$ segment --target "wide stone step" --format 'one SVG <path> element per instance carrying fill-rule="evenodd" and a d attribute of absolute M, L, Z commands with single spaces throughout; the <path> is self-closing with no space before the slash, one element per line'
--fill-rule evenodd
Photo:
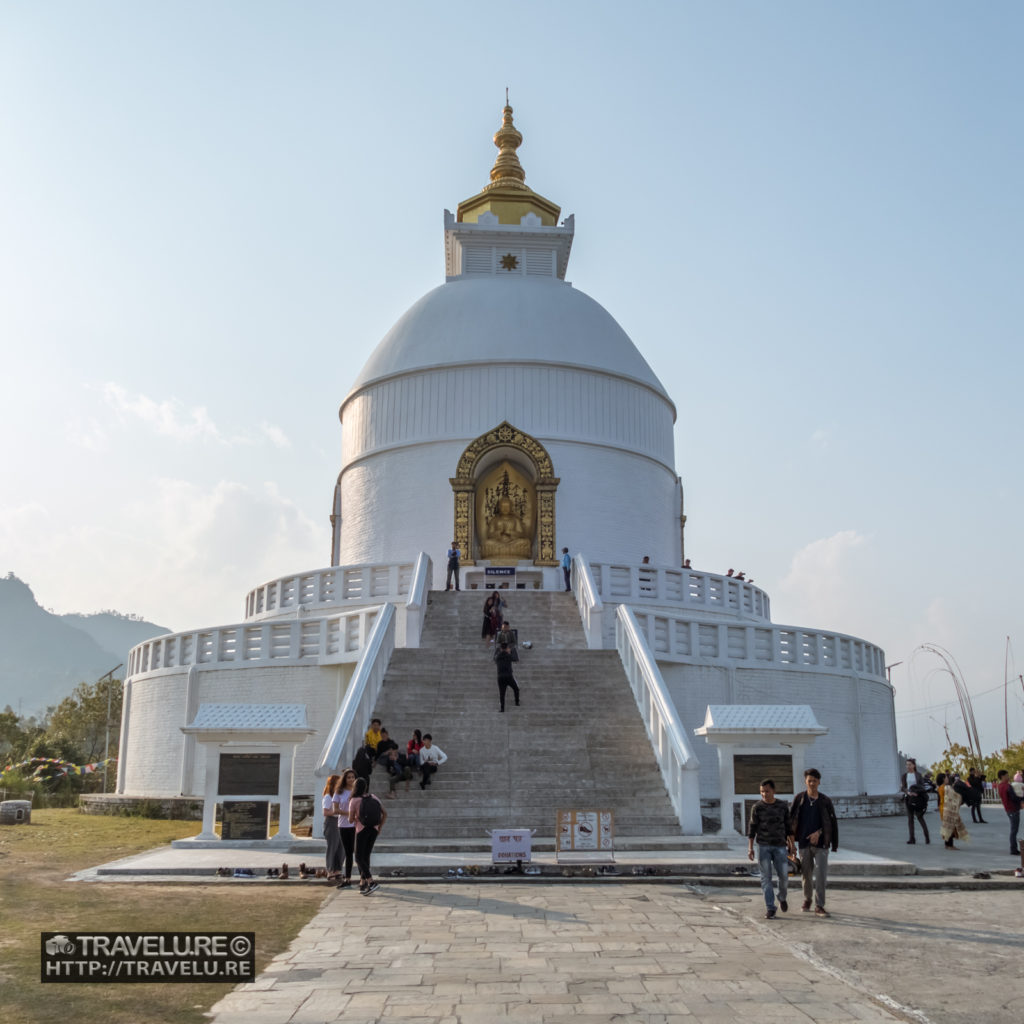
<path fill-rule="evenodd" d="M 478 639 L 484 592 L 431 594 L 423 634 L 423 648 L 395 650 L 375 712 L 402 748 L 414 727 L 431 733 L 450 759 L 427 789 L 420 790 L 417 772 L 407 793 L 400 782 L 397 799 L 384 802 L 390 816 L 385 834 L 393 841 L 425 839 L 476 840 L 497 827 L 527 827 L 552 835 L 556 810 L 567 808 L 613 809 L 617 835 L 679 834 L 679 827 L 616 651 L 588 651 L 572 595 L 538 592 L 508 592 L 506 617 L 534 647 L 523 650 L 515 671 L 522 690 L 522 707 L 515 707 L 509 693 L 506 714 L 499 714 L 493 648 Z M 378 768 L 371 777 L 371 789 L 381 795 L 388 791 L 388 777 Z"/>

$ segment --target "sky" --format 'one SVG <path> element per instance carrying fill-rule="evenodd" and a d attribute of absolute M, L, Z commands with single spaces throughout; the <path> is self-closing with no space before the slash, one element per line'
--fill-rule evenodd
<path fill-rule="evenodd" d="M 676 459 L 686 494 L 687 553 L 702 570 L 742 569 L 771 595 L 774 622 L 842 631 L 883 646 L 892 671 L 901 749 L 929 760 L 965 733 L 951 677 L 922 643 L 945 648 L 961 667 L 986 752 L 1005 744 L 1004 679 L 1024 671 L 1021 613 L 1021 382 L 1024 8 L 1016 0 L 869 2 L 518 3 L 514 8 L 464 3 L 239 2 L 152 4 L 0 0 L 0 427 L 4 441 L 0 494 L 0 568 L 30 583 L 40 604 L 60 613 L 117 609 L 180 630 L 240 621 L 246 591 L 269 579 L 330 564 L 330 502 L 340 463 L 339 405 L 377 341 L 418 297 L 444 280 L 442 215 L 485 185 L 508 86 L 528 184 L 577 217 L 568 280 L 603 304 L 632 338 L 677 404 Z M 1008 691 L 1010 741 L 1024 738 L 1024 685 Z"/>

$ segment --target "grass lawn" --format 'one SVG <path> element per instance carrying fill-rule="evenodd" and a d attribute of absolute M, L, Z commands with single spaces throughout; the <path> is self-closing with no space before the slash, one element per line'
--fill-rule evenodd
<path fill-rule="evenodd" d="M 85 815 L 74 809 L 32 810 L 32 824 L 0 827 L 0 1016 L 5 1024 L 76 1024 L 205 1021 L 204 1012 L 231 989 L 229 984 L 152 983 L 128 984 L 40 983 L 40 931 L 254 931 L 256 935 L 256 969 L 261 970 L 307 923 L 333 888 L 259 884 L 91 883 L 67 882 L 69 874 L 143 851 L 198 832 L 199 822 L 164 821 Z"/>

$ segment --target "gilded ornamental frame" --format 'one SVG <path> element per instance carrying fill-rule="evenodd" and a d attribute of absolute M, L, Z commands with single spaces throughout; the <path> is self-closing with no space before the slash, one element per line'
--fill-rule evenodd
<path fill-rule="evenodd" d="M 557 566 L 559 562 L 556 556 L 555 541 L 556 534 L 555 493 L 560 479 L 554 476 L 551 458 L 544 446 L 535 438 L 504 421 L 471 442 L 459 457 L 455 477 L 450 478 L 454 502 L 454 518 L 453 537 L 463 553 L 462 565 L 476 564 L 473 557 L 474 525 L 474 497 L 478 467 L 485 456 L 496 449 L 509 449 L 524 455 L 533 469 L 537 501 L 537 556 L 532 563 L 539 566 Z"/>

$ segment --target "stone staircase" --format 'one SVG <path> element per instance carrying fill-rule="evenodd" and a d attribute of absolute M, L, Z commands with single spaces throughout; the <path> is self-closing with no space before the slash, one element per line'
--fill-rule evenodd
<path fill-rule="evenodd" d="M 401 785 L 398 799 L 383 801 L 390 817 L 378 848 L 413 839 L 481 842 L 490 828 L 536 828 L 538 840 L 553 838 L 557 808 L 613 809 L 617 840 L 645 836 L 680 836 L 680 829 L 616 651 L 588 651 L 572 594 L 534 591 L 509 591 L 505 617 L 532 649 L 521 649 L 516 674 L 522 693 L 522 706 L 516 708 L 509 690 L 505 713 L 500 715 L 493 648 L 480 639 L 484 592 L 431 592 L 421 648 L 394 651 L 375 713 L 403 749 L 414 727 L 429 733 L 450 758 L 426 790 L 420 790 L 416 775 L 407 793 Z M 371 779 L 371 790 L 382 796 L 387 792 L 386 775 L 377 767 Z"/>

